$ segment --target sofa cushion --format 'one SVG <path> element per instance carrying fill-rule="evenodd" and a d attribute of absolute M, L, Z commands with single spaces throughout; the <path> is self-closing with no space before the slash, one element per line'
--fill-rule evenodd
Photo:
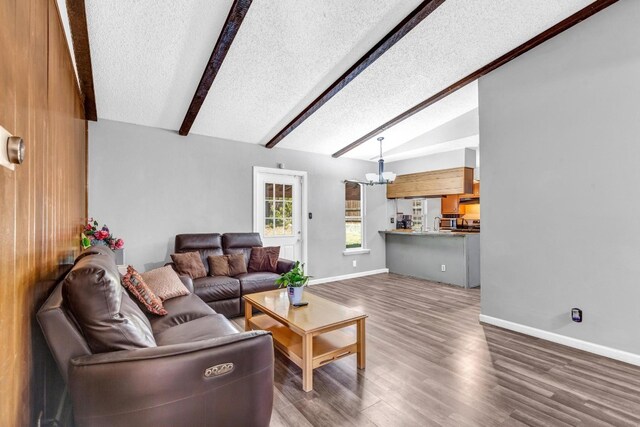
<path fill-rule="evenodd" d="M 199 253 L 207 274 L 209 274 L 209 267 L 207 261 L 208 256 L 216 256 L 223 255 L 222 242 L 222 238 L 220 234 L 216 233 L 198 233 L 196 234 L 181 234 L 176 236 L 175 241 L 175 252 L 180 253 L 197 251 Z"/>
<path fill-rule="evenodd" d="M 273 247 L 256 247 L 252 248 L 248 266 L 248 272 L 269 272 L 276 273 L 280 250 L 281 247 L 275 246 Z"/>
<path fill-rule="evenodd" d="M 241 304 L 242 302 L 240 297 L 228 299 L 215 301 L 210 301 L 206 303 L 210 307 L 217 313 L 221 314 L 228 318 L 236 317 L 242 315 Z"/>
<path fill-rule="evenodd" d="M 143 279 L 155 294 L 163 301 L 185 295 L 190 293 L 171 266 L 165 266 L 142 273 L 141 275 Z"/>
<path fill-rule="evenodd" d="M 202 340 L 220 337 L 227 335 L 237 334 L 239 332 L 230 321 L 220 314 L 212 314 L 169 328 L 156 335 L 156 343 L 161 346 Z"/>
<path fill-rule="evenodd" d="M 147 312 L 158 315 L 166 315 L 167 313 L 163 306 L 161 299 L 155 295 L 137 271 L 130 265 L 127 268 L 127 273 L 122 278 L 122 284 L 141 305 L 145 308 Z"/>
<path fill-rule="evenodd" d="M 209 256 L 207 259 L 209 266 L 209 276 L 231 276 L 230 272 L 228 256 L 224 255 L 217 256 Z"/>
<path fill-rule="evenodd" d="M 241 274 L 247 273 L 247 267 L 245 259 L 243 254 L 240 253 L 236 254 L 231 254 L 227 255 L 228 259 L 229 269 L 229 276 L 235 277 Z"/>
<path fill-rule="evenodd" d="M 262 242 L 259 233 L 227 233 L 222 236 L 222 247 L 225 254 L 236 254 L 240 253 L 244 255 L 245 263 L 248 268 L 248 265 L 252 247 L 262 247 Z"/>
<path fill-rule="evenodd" d="M 96 253 L 80 258 L 65 278 L 63 284 L 63 297 L 66 305 L 76 320 L 92 352 L 99 353 L 120 350 L 129 350 L 156 346 L 149 321 L 137 305 L 129 296 L 120 282 L 120 276 L 115 263 L 114 258 L 103 253 Z"/>
<path fill-rule="evenodd" d="M 281 276 L 277 274 L 269 272 L 251 272 L 236 276 L 239 280 L 243 295 L 270 290 L 278 289 L 275 281 Z"/>
<path fill-rule="evenodd" d="M 187 275 L 193 279 L 196 279 L 208 275 L 200 255 L 199 252 L 186 252 L 182 253 L 171 254 L 171 257 L 177 271 L 181 275 Z"/>
<path fill-rule="evenodd" d="M 167 315 L 162 317 L 154 316 L 150 318 L 151 327 L 155 336 L 165 330 L 194 320 L 203 317 L 217 313 L 196 295 L 192 294 L 187 295 L 175 298 L 165 301 L 164 306 L 168 313 Z"/>
<path fill-rule="evenodd" d="M 239 297 L 241 290 L 239 281 L 234 278 L 222 276 L 209 276 L 193 280 L 195 292 L 203 301 L 207 302 Z"/>

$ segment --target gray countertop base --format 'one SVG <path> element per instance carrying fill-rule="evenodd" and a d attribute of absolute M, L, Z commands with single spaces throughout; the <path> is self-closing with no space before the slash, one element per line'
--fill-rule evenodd
<path fill-rule="evenodd" d="M 411 233 L 401 233 L 386 232 L 386 264 L 390 272 L 451 284 L 468 288 L 480 286 L 480 237 L 478 233 L 456 234 L 454 238 L 424 238 L 426 234 L 418 235 Z M 437 233 L 429 233 L 430 236 L 439 237 Z M 442 265 L 446 265 L 446 271 L 442 272 Z"/>

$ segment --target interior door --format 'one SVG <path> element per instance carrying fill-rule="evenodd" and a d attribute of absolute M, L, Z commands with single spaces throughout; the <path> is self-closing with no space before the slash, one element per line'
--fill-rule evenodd
<path fill-rule="evenodd" d="M 253 227 L 260 233 L 264 246 L 280 246 L 280 257 L 296 261 L 302 261 L 302 245 L 301 214 L 302 210 L 301 177 L 296 175 L 266 173 L 261 171 L 256 178 L 256 214 L 257 224 Z"/>

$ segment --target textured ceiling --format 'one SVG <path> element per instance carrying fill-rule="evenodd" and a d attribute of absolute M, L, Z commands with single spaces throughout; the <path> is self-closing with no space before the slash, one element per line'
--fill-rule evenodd
<path fill-rule="evenodd" d="M 447 0 L 440 7 L 316 113 L 287 137 L 279 146 L 331 154 L 399 114 L 426 99 L 526 41 L 590 3 L 584 0 L 537 0 L 533 1 L 513 0 Z M 363 154 L 365 159 L 376 153 L 376 142 L 374 137 L 371 142 L 363 144 L 373 149 Z"/>
<path fill-rule="evenodd" d="M 478 108 L 478 86 L 476 80 L 440 101 L 428 107 L 397 125 L 385 131 L 378 136 L 384 136 L 383 147 L 383 153 L 397 153 L 404 146 L 410 143 L 409 150 L 414 149 L 416 143 L 426 146 L 437 142 L 430 140 L 430 135 L 440 127 L 455 121 L 459 117 Z M 379 155 L 379 143 L 374 139 L 357 147 L 344 156 L 348 157 L 366 159 Z"/>
<path fill-rule="evenodd" d="M 183 119 L 230 8 L 232 0 L 213 0 L 167 1 L 147 0 L 125 1 L 100 1 L 86 1 L 87 16 L 97 108 L 100 118 L 126 122 L 167 129 L 178 129 Z"/>
<path fill-rule="evenodd" d="M 254 0 L 193 127 L 191 132 L 242 142 L 265 143 L 419 4 L 419 0 L 277 0 Z M 448 0 L 286 138 L 276 147 L 330 154 L 560 21 L 588 4 L 590 0 Z M 86 2 L 98 113 L 101 118 L 175 130 L 179 128 L 231 5 L 231 0 L 192 0 L 188 2 L 163 2 L 155 0 L 137 0 L 132 2 L 100 1 Z M 384 133 L 386 150 L 391 150 L 409 141 L 415 142 L 406 149 L 412 152 L 422 149 L 415 141 L 420 136 L 477 107 L 477 84 L 473 83 Z M 378 148 L 375 138 L 347 154 L 351 157 L 369 159 L 377 154 Z M 434 143 L 423 137 L 426 151 L 453 141 Z M 477 145 L 477 137 L 457 139 Z"/>
<path fill-rule="evenodd" d="M 281 129 L 418 5 L 420 0 L 361 0 L 355 1 L 333 0 L 255 0 L 250 9 L 192 129 L 196 133 L 252 143 L 266 143 L 268 137 Z"/>

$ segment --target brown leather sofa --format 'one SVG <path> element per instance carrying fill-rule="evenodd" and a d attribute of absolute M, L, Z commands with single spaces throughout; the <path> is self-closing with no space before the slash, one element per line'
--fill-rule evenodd
<path fill-rule="evenodd" d="M 36 315 L 58 367 L 69 388 L 76 426 L 268 426 L 271 416 L 273 396 L 273 344 L 270 333 L 256 331 L 239 333 L 223 315 L 217 313 L 193 293 L 164 301 L 167 316 L 146 315 L 121 284 L 113 253 L 106 248 L 96 247 L 83 252 L 76 260 L 72 269 L 57 286 Z M 186 287 L 193 291 L 190 280 L 182 280 Z"/>
<path fill-rule="evenodd" d="M 276 289 L 275 280 L 283 273 L 293 269 L 294 261 L 279 259 L 276 273 L 270 272 L 248 272 L 235 277 L 217 276 L 208 276 L 209 271 L 208 256 L 216 256 L 228 254 L 243 253 L 248 268 L 251 248 L 263 246 L 259 233 L 227 233 L 222 235 L 217 233 L 207 234 L 180 234 L 175 237 L 175 252 L 180 253 L 198 251 L 207 272 L 207 276 L 192 280 L 195 292 L 199 297 L 217 312 L 229 317 L 244 315 L 244 304 L 243 295 Z"/>

